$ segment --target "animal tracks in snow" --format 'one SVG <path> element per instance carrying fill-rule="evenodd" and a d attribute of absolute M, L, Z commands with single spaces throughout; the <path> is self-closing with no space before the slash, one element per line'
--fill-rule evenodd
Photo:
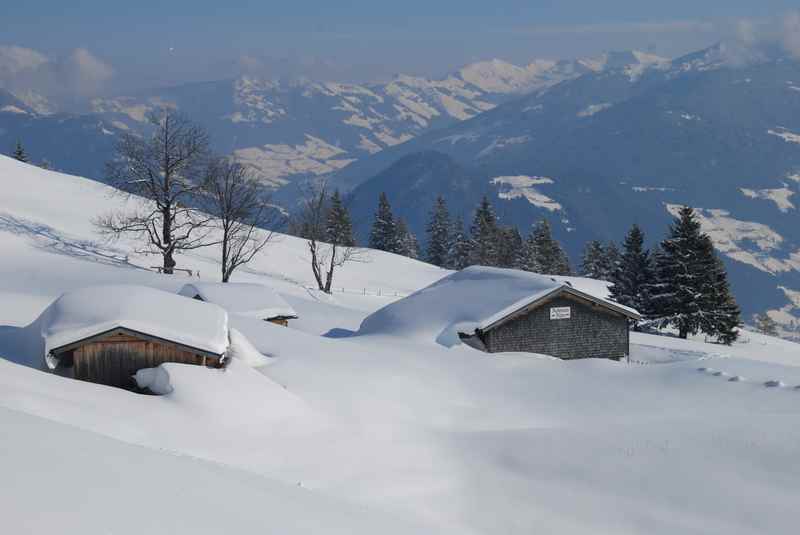
<path fill-rule="evenodd" d="M 749 381 L 745 377 L 738 375 L 732 375 L 727 372 L 708 367 L 699 367 L 696 371 L 715 377 L 727 378 L 727 382 L 745 382 Z M 785 388 L 787 385 L 782 380 L 772 379 L 763 382 L 763 386 L 767 388 Z M 800 391 L 800 385 L 797 385 L 792 389 L 796 391 Z"/>

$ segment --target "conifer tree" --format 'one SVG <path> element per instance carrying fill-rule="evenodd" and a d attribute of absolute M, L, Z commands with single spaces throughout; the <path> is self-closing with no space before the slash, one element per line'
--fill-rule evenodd
<path fill-rule="evenodd" d="M 707 335 L 714 337 L 720 342 L 730 346 L 738 337 L 738 330 L 741 324 L 740 309 L 730 289 L 725 266 L 714 250 L 713 243 L 708 235 L 702 234 L 699 253 L 704 266 L 705 277 L 701 297 L 701 309 L 700 330 Z"/>
<path fill-rule="evenodd" d="M 24 163 L 29 163 L 29 158 L 22 145 L 19 139 L 16 143 L 15 149 L 12 154 L 12 157 L 17 160 Z"/>
<path fill-rule="evenodd" d="M 326 225 L 326 238 L 328 242 L 347 247 L 354 247 L 356 243 L 353 233 L 352 224 L 349 211 L 342 201 L 339 191 L 337 190 L 330 196 L 330 205 L 328 211 Z"/>
<path fill-rule="evenodd" d="M 469 261 L 470 259 L 471 246 L 470 241 L 464 230 L 463 220 L 460 217 L 454 224 L 451 233 L 452 238 L 448 255 L 446 267 L 452 270 L 460 270 L 470 265 Z"/>
<path fill-rule="evenodd" d="M 588 241 L 584 248 L 580 270 L 580 274 L 585 277 L 602 280 L 604 276 L 607 272 L 605 264 L 606 258 L 606 253 L 602 243 L 596 240 Z"/>
<path fill-rule="evenodd" d="M 496 216 L 493 208 L 487 197 L 484 196 L 476 211 L 470 230 L 470 264 L 475 265 L 493 266 L 497 265 L 498 255 L 498 247 L 497 240 L 498 232 Z"/>
<path fill-rule="evenodd" d="M 658 327 L 672 326 L 677 329 L 681 338 L 687 338 L 689 334 L 695 334 L 699 331 L 700 317 L 700 299 L 702 284 L 702 275 L 703 264 L 696 253 L 700 247 L 700 224 L 696 218 L 693 209 L 684 206 L 670 228 L 668 237 L 663 241 L 655 259 L 656 277 L 649 289 L 652 303 L 651 318 Z"/>
<path fill-rule="evenodd" d="M 396 227 L 396 243 L 394 252 L 403 256 L 415 259 L 419 258 L 419 247 L 417 238 L 409 229 L 404 219 L 400 218 L 398 221 Z"/>
<path fill-rule="evenodd" d="M 635 309 L 643 314 L 647 314 L 650 308 L 649 288 L 653 281 L 653 268 L 649 250 L 644 249 L 644 234 L 637 225 L 633 225 L 626 237 L 623 244 L 623 252 L 620 258 L 618 265 L 614 270 L 609 280 L 612 284 L 610 291 L 610 298 L 621 304 Z M 634 326 L 634 330 L 638 330 L 638 324 Z"/>
<path fill-rule="evenodd" d="M 505 227 L 498 230 L 498 238 L 497 242 L 498 250 L 498 256 L 496 266 L 504 268 L 518 268 L 522 263 L 524 243 L 521 235 L 519 231 L 516 227 Z"/>
<path fill-rule="evenodd" d="M 442 196 L 438 196 L 434 205 L 426 231 L 428 236 L 426 255 L 427 262 L 437 266 L 444 267 L 447 265 L 449 252 L 451 245 L 451 224 L 449 212 L 447 208 L 445 200 Z"/>
<path fill-rule="evenodd" d="M 656 325 L 662 327 L 671 326 L 677 329 L 680 337 L 684 338 L 701 330 L 706 334 L 717 337 L 719 341 L 730 345 L 738 335 L 740 311 L 730 290 L 724 265 L 715 253 L 711 239 L 701 232 L 700 224 L 692 208 L 684 206 L 670 228 L 669 236 L 662 243 L 655 261 L 656 278 L 649 287 L 651 303 L 650 317 Z"/>
<path fill-rule="evenodd" d="M 375 249 L 391 252 L 396 252 L 397 246 L 397 238 L 396 225 L 386 192 L 380 194 L 379 201 L 369 239 L 369 247 Z"/>
<path fill-rule="evenodd" d="M 519 269 L 530 272 L 537 273 L 543 273 L 543 267 L 539 260 L 539 254 L 537 248 L 537 244 L 534 232 L 531 232 L 524 242 L 520 261 L 519 265 Z"/>
<path fill-rule="evenodd" d="M 528 244 L 526 244 L 526 258 L 530 257 L 530 260 L 526 260 L 524 269 L 529 268 L 535 268 L 536 272 L 545 274 L 556 275 L 571 275 L 571 270 L 568 257 L 559 243 L 553 238 L 549 223 L 546 219 L 542 219 L 534 228 Z M 533 272 L 534 269 L 527 269 Z"/>
<path fill-rule="evenodd" d="M 621 259 L 621 254 L 617 245 L 614 241 L 609 241 L 605 246 L 601 269 L 601 280 L 609 281 L 613 279 L 614 274 L 620 263 Z"/>

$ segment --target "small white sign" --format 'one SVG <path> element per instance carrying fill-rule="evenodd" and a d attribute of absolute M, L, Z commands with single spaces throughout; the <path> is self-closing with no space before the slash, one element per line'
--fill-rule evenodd
<path fill-rule="evenodd" d="M 550 310 L 550 320 L 556 320 L 571 319 L 571 307 L 551 307 Z"/>

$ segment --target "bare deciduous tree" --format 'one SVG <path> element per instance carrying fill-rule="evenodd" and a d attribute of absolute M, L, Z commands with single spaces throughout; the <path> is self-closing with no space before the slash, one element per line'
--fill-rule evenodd
<path fill-rule="evenodd" d="M 319 289 L 326 293 L 331 293 L 335 269 L 351 261 L 363 261 L 364 257 L 359 249 L 345 243 L 345 239 L 330 230 L 332 226 L 329 220 L 329 197 L 325 182 L 315 187 L 310 187 L 305 196 L 295 227 L 306 241 L 311 255 L 311 263 L 312 271 Z"/>
<path fill-rule="evenodd" d="M 168 107 L 150 113 L 148 120 L 154 127 L 154 132 L 148 139 L 131 134 L 123 134 L 117 143 L 115 159 L 107 164 L 107 179 L 126 196 L 138 199 L 136 209 L 126 213 L 113 213 L 98 218 L 95 222 L 103 232 L 116 238 L 128 234 L 141 238 L 145 243 L 140 251 L 160 253 L 163 258 L 163 272 L 171 275 L 176 264 L 174 257 L 176 252 L 194 249 L 213 244 L 207 241 L 209 217 L 193 208 L 203 185 L 203 170 L 208 154 L 208 136 L 204 129 L 194 124 L 185 116 Z"/>
<path fill-rule="evenodd" d="M 285 219 L 279 209 L 269 203 L 270 197 L 265 189 L 254 177 L 250 168 L 236 161 L 225 158 L 215 158 L 208 164 L 205 183 L 207 197 L 206 204 L 208 212 L 217 219 L 217 224 L 221 232 L 221 268 L 222 282 L 228 282 L 234 270 L 252 260 L 275 236 L 274 228 L 283 224 Z"/>

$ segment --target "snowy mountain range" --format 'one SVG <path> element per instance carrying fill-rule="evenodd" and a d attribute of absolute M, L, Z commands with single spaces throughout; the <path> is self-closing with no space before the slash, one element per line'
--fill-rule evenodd
<path fill-rule="evenodd" d="M 93 99 L 90 104 L 91 113 L 81 115 L 48 113 L 52 105 L 24 96 L 7 94 L 0 102 L 0 146 L 14 144 L 14 137 L 22 138 L 35 159 L 45 157 L 60 169 L 100 179 L 103 171 L 94 164 L 94 153 L 86 155 L 79 148 L 62 155 L 37 125 L 45 123 L 47 131 L 60 136 L 59 125 L 79 122 L 95 125 L 77 139 L 95 147 L 106 147 L 106 135 L 128 130 L 145 131 L 147 111 L 165 105 L 176 106 L 210 130 L 217 149 L 224 153 L 234 153 L 242 160 L 255 166 L 266 183 L 279 187 L 292 181 L 331 173 L 365 157 L 409 140 L 429 130 L 446 127 L 475 116 L 519 95 L 542 90 L 585 74 L 623 66 L 635 73 L 666 60 L 639 52 L 603 54 L 597 58 L 566 61 L 536 60 L 525 66 L 518 66 L 497 59 L 470 64 L 437 80 L 398 74 L 389 82 L 360 84 L 301 80 L 270 80 L 245 77 L 152 90 L 133 95 Z"/>
<path fill-rule="evenodd" d="M 617 65 L 514 99 L 474 118 L 427 134 L 361 161 L 336 174 L 334 183 L 350 192 L 357 223 L 368 221 L 376 202 L 375 191 L 387 191 L 397 214 L 407 219 L 414 232 L 422 233 L 432 197 L 440 193 L 451 201 L 451 211 L 467 219 L 483 193 L 491 197 L 502 220 L 526 231 L 536 219 L 547 216 L 577 262 L 583 245 L 588 239 L 619 240 L 634 221 L 645 229 L 653 243 L 662 237 L 678 205 L 688 204 L 698 208 L 705 228 L 730 265 L 735 290 L 747 315 L 767 309 L 789 331 L 797 333 L 800 315 L 800 238 L 795 197 L 800 189 L 800 61 L 784 54 L 764 57 L 745 65 L 731 64 L 725 44 L 670 62 L 654 62 L 634 68 Z"/>

